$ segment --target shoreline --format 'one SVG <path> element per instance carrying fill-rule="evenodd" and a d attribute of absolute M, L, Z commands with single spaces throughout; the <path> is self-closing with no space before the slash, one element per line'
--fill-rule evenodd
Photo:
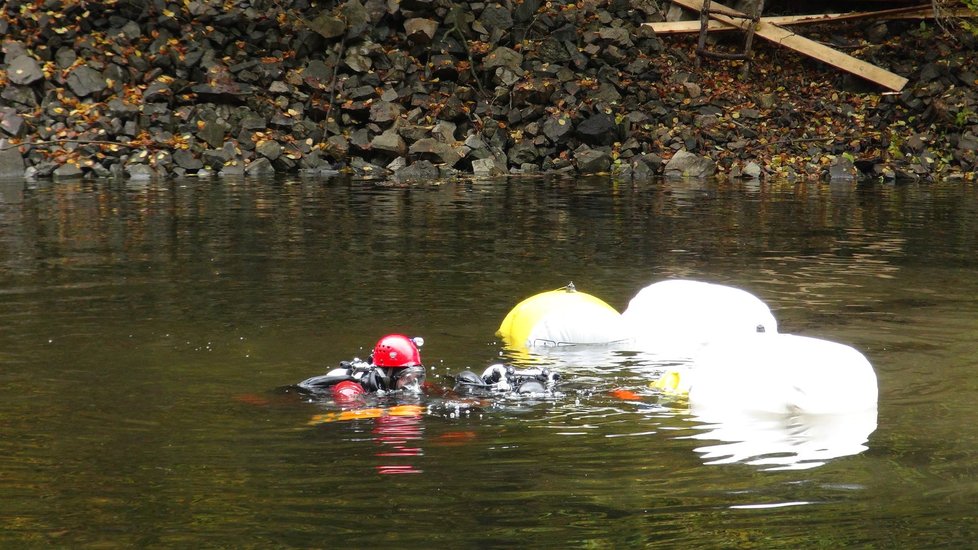
<path fill-rule="evenodd" d="M 738 80 L 738 62 L 706 60 L 694 70 L 695 36 L 657 36 L 645 23 L 664 17 L 656 3 L 639 0 L 544 4 L 527 0 L 510 10 L 497 3 L 456 4 L 434 0 L 349 1 L 328 9 L 309 1 L 293 2 L 289 10 L 272 1 L 145 3 L 108 0 L 96 11 L 80 0 L 50 0 L 42 11 L 34 2 L 11 0 L 0 10 L 0 34 L 4 35 L 0 74 L 0 176 L 56 179 L 196 177 L 339 172 L 409 181 L 460 175 L 497 176 L 534 173 L 609 174 L 634 180 L 661 176 L 853 181 L 928 181 L 939 177 L 974 181 L 978 167 L 978 58 L 973 35 L 950 37 L 918 21 L 878 21 L 816 26 L 804 32 L 910 79 L 903 91 L 895 94 L 773 45 L 757 44 L 748 80 Z"/>

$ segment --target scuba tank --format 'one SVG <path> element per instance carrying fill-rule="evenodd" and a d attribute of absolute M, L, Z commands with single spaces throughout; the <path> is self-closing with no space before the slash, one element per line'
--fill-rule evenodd
<path fill-rule="evenodd" d="M 481 376 L 469 370 L 462 371 L 455 378 L 455 392 L 471 395 L 514 394 L 520 395 L 533 394 L 552 394 L 555 390 L 560 377 L 558 373 L 553 372 L 545 368 L 535 368 L 518 370 L 511 366 L 500 364 L 495 364 L 488 367 Z"/>

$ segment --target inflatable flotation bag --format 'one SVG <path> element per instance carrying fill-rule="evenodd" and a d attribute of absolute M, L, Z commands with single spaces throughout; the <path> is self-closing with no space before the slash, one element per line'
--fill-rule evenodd
<path fill-rule="evenodd" d="M 763 301 L 746 291 L 733 287 L 691 280 L 665 280 L 645 287 L 631 301 L 621 317 L 631 338 L 641 350 L 668 353 L 695 351 L 697 347 L 716 341 L 735 339 L 760 333 L 772 334 L 777 332 L 777 322 L 769 308 Z"/>
<path fill-rule="evenodd" d="M 847 345 L 822 339 L 786 334 L 755 335 L 735 341 L 727 341 L 709 346 L 687 371 L 680 374 L 679 391 L 687 387 L 690 410 L 695 414 L 710 416 L 741 412 L 784 414 L 844 414 L 876 410 L 878 398 L 877 377 L 871 364 L 862 353 Z"/>
<path fill-rule="evenodd" d="M 534 295 L 520 302 L 506 315 L 496 334 L 510 348 L 521 349 L 586 344 L 605 344 L 623 340 L 628 337 L 619 312 L 602 300 L 589 294 L 577 291 L 572 282 L 566 287 Z"/>

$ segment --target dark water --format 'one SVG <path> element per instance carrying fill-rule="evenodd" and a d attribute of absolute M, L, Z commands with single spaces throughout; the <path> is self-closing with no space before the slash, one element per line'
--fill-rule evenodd
<path fill-rule="evenodd" d="M 978 409 L 974 405 L 978 379 L 978 192 L 972 184 L 864 187 L 805 184 L 614 183 L 604 179 L 434 183 L 410 188 L 363 182 L 294 180 L 236 182 L 0 184 L 0 545 L 7 547 L 473 547 L 922 547 L 971 545 L 978 535 Z M 647 387 L 658 366 L 629 353 L 551 357 L 569 382 L 563 397 L 529 402 L 470 402 L 439 394 L 371 402 L 364 418 L 344 420 L 334 404 L 307 402 L 279 389 L 368 350 L 378 336 L 395 331 L 424 336 L 430 381 L 465 368 L 480 370 L 502 353 L 492 334 L 509 308 L 526 296 L 572 282 L 621 310 L 641 287 L 668 277 L 687 277 L 744 287 L 770 304 L 784 331 L 841 341 L 866 353 L 881 382 L 877 426 L 862 449 L 798 469 L 769 469 L 756 461 L 785 459 L 784 447 L 752 447 L 754 455 L 713 465 L 704 448 L 722 444 L 678 402 L 666 400 Z M 621 400 L 620 388 L 638 393 L 639 400 Z"/>

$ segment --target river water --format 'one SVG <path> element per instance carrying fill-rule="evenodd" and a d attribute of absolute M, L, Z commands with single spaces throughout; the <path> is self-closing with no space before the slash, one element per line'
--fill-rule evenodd
<path fill-rule="evenodd" d="M 408 186 L 340 179 L 81 183 L 3 182 L 0 191 L 0 545 L 7 547 L 644 547 L 922 547 L 971 545 L 978 536 L 978 430 L 976 337 L 978 333 L 978 188 L 962 182 L 925 185 L 733 184 L 686 182 L 618 183 L 599 178 L 445 182 Z M 464 400 L 438 390 L 463 367 L 479 371 L 504 353 L 493 334 L 506 312 L 522 298 L 570 283 L 622 310 L 639 288 L 677 276 L 743 287 L 769 303 L 782 331 L 834 340 L 860 349 L 875 366 L 880 388 L 878 414 L 840 452 L 826 453 L 808 425 L 753 426 L 758 433 L 730 437 L 648 386 L 662 365 L 626 351 L 546 357 L 568 382 L 560 397 L 523 401 Z M 425 396 L 376 398 L 356 418 L 333 403 L 312 401 L 284 388 L 356 355 L 365 357 L 376 338 L 391 331 L 423 336 L 431 388 Z M 793 454 L 806 445 L 818 447 L 819 460 Z M 853 426 L 828 426 L 826 434 L 848 434 Z"/>

